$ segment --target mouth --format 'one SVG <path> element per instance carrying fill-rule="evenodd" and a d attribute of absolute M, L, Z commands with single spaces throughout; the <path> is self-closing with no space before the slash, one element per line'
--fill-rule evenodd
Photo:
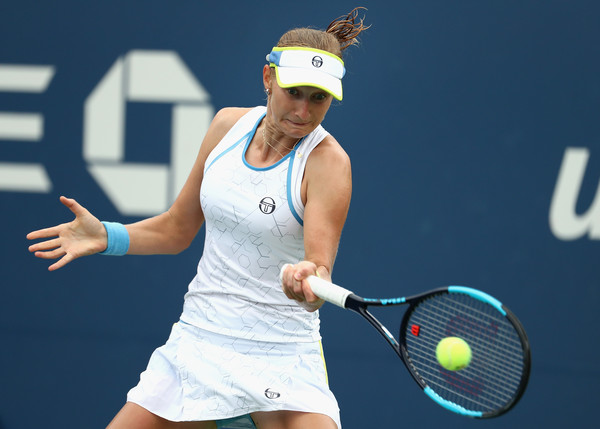
<path fill-rule="evenodd" d="M 288 119 L 288 122 L 292 125 L 298 127 L 305 127 L 311 124 L 309 123 L 311 122 L 298 122 Z"/>

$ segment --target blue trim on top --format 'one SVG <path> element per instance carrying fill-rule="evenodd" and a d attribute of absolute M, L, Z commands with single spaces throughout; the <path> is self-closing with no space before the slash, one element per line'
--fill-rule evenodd
<path fill-rule="evenodd" d="M 248 137 L 252 131 L 253 130 L 251 130 L 232 145 L 221 153 L 210 163 L 208 167 L 206 167 L 205 172 L 219 159 L 239 145 L 243 140 L 248 138 Z"/>
<path fill-rule="evenodd" d="M 245 157 L 247 149 L 249 145 L 252 140 L 252 136 L 250 136 L 247 141 L 243 150 L 242 157 L 243 162 L 246 167 L 255 171 L 264 171 L 272 169 L 278 166 L 289 158 L 293 158 L 294 153 L 295 155 L 295 150 L 293 150 L 276 163 L 266 167 L 256 167 L 252 165 L 247 162 Z"/>
<path fill-rule="evenodd" d="M 491 305 L 497 309 L 503 316 L 506 316 L 506 311 L 502 308 L 502 304 L 500 301 L 484 292 L 474 289 L 466 287 L 460 286 L 450 286 L 447 290 L 451 293 L 461 293 L 466 294 L 474 298 L 487 303 Z"/>
<path fill-rule="evenodd" d="M 432 389 L 428 386 L 423 390 L 430 398 L 443 407 L 453 412 L 457 413 L 461 415 L 472 417 L 480 417 L 484 414 L 479 411 L 475 411 L 469 410 L 459 405 L 447 400 L 443 398 Z"/>
<path fill-rule="evenodd" d="M 292 194 L 292 177 L 293 167 L 295 156 L 290 159 L 288 167 L 286 189 L 287 187 L 287 195 L 288 205 L 291 212 L 300 225 L 303 226 L 303 220 L 296 211 L 293 205 Z M 296 153 L 295 148 L 291 153 Z"/>
<path fill-rule="evenodd" d="M 294 149 L 280 160 L 274 164 L 267 167 L 257 167 L 253 166 L 246 161 L 246 153 L 249 146 L 252 140 L 261 121 L 265 116 L 266 112 L 259 117 L 252 130 L 247 134 L 248 138 L 242 152 L 242 160 L 245 166 L 255 171 L 264 171 L 272 169 L 276 167 L 282 163 L 289 158 L 293 158 L 295 154 L 295 149 Z M 302 141 L 303 140 L 299 140 L 298 144 Z"/>

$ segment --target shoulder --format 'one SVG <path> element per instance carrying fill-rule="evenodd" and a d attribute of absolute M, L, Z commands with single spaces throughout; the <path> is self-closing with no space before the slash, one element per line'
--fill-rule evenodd
<path fill-rule="evenodd" d="M 244 115 L 250 112 L 253 108 L 226 107 L 218 111 L 212 121 L 212 126 L 217 130 L 223 132 L 223 135 L 229 131 Z"/>
<path fill-rule="evenodd" d="M 324 163 L 326 168 L 329 163 L 329 167 L 350 168 L 350 157 L 338 142 L 332 135 L 328 134 L 313 150 L 310 157 L 308 158 L 307 165 L 312 164 L 320 165 Z"/>
<path fill-rule="evenodd" d="M 306 164 L 303 184 L 307 192 L 307 197 L 310 189 L 317 190 L 318 193 L 323 194 L 323 189 L 328 191 L 324 193 L 331 196 L 331 193 L 349 197 L 352 187 L 352 171 L 350 158 L 346 152 L 333 136 L 328 135 L 313 149 L 308 158 Z M 325 182 L 328 186 L 322 186 Z"/>
<path fill-rule="evenodd" d="M 227 134 L 243 116 L 252 110 L 252 108 L 227 107 L 219 110 L 215 115 L 212 120 L 203 142 L 201 149 L 204 153 L 204 156 L 207 156 Z"/>

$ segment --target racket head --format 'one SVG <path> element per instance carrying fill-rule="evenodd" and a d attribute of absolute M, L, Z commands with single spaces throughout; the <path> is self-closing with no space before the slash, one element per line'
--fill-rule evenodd
<path fill-rule="evenodd" d="M 464 287 L 453 286 L 433 291 L 413 299 L 407 298 L 410 305 L 402 320 L 399 337 L 401 355 L 411 375 L 432 399 L 451 411 L 467 416 L 478 418 L 496 417 L 510 410 L 518 401 L 526 389 L 530 371 L 531 359 L 529 343 L 525 331 L 516 316 L 496 299 L 480 291 Z M 471 346 L 472 356 L 470 364 L 462 370 L 450 371 L 440 365 L 436 357 L 436 346 L 445 337 L 458 337 L 463 339 Z"/>

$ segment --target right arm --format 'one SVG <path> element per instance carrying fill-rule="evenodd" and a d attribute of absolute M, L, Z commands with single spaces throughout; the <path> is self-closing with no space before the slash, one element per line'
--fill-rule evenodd
<path fill-rule="evenodd" d="M 229 130 L 249 109 L 228 108 L 220 110 L 213 120 L 204 138 L 196 160 L 185 184 L 173 205 L 164 213 L 126 226 L 130 241 L 128 254 L 173 254 L 181 252 L 189 246 L 204 222 L 204 216 L 200 204 L 199 195 L 203 177 L 205 162 L 208 156 Z M 104 227 L 99 220 L 73 199 L 61 197 L 60 201 L 74 213 L 75 219 L 71 222 L 31 232 L 27 235 L 27 239 L 48 239 L 29 246 L 29 251 L 44 259 L 60 259 L 49 267 L 51 271 L 60 268 L 78 257 L 94 254 L 105 250 L 107 245 L 107 235 Z"/>

